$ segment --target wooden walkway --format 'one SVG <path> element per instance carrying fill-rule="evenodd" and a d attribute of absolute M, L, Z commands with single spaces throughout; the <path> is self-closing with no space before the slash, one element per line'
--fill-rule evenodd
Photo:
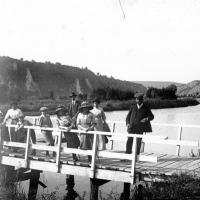
<path fill-rule="evenodd" d="M 200 174 L 200 161 L 199 157 L 180 157 L 179 153 L 181 146 L 185 146 L 198 147 L 199 145 L 198 141 L 185 141 L 181 140 L 181 135 L 182 127 L 179 127 L 179 130 L 177 140 L 170 140 L 163 136 L 151 136 L 122 133 L 114 133 L 114 128 L 112 132 L 103 132 L 91 131 L 86 134 L 94 134 L 93 142 L 93 146 L 92 150 L 84 150 L 71 148 L 67 148 L 65 143 L 62 143 L 62 134 L 63 130 L 56 128 L 41 128 L 37 126 L 24 126 L 27 130 L 27 139 L 26 143 L 22 143 L 9 141 L 3 141 L 2 137 L 0 137 L 0 163 L 4 165 L 12 166 L 16 169 L 22 169 L 44 171 L 59 173 L 77 176 L 84 176 L 94 180 L 118 181 L 131 184 L 135 183 L 135 179 L 137 174 L 143 175 L 144 180 L 148 180 L 150 181 L 156 178 L 162 179 L 163 176 L 170 176 L 175 173 L 177 174 L 184 173 Z M 117 135 L 118 138 L 127 139 L 127 137 L 133 137 L 133 145 L 132 154 L 127 154 L 123 152 L 111 150 L 98 151 L 97 144 L 97 134 L 104 135 L 111 135 L 111 140 Z M 143 138 L 146 142 L 150 143 L 174 145 L 177 147 L 175 155 L 161 154 L 163 155 L 142 153 L 138 157 L 136 154 L 136 148 L 137 138 Z M 56 132 L 57 142 L 55 146 L 47 146 L 43 143 L 31 144 L 30 133 L 31 128 L 38 132 L 42 129 L 54 131 L 55 134 Z M 56 157 L 46 158 L 45 151 L 56 152 Z M 72 153 L 79 154 L 79 161 L 74 162 L 72 158 Z M 36 156 L 32 156 L 30 153 L 32 149 L 36 149 Z M 12 147 L 17 147 L 18 151 L 15 153 L 11 152 Z M 84 132 L 78 130 L 71 130 L 76 134 L 80 134 Z M 86 158 L 89 154 L 92 158 L 91 164 Z M 10 127 L 16 127 L 13 125 L 7 125 L 10 130 Z M 97 197 L 91 197 L 91 199 L 95 199 Z"/>
<path fill-rule="evenodd" d="M 182 157 L 164 154 L 163 155 L 149 154 L 141 153 L 141 156 L 148 156 L 153 158 L 157 158 L 157 162 L 148 162 L 140 161 L 136 162 L 135 171 L 136 173 L 140 173 L 147 177 L 154 176 L 170 176 L 175 173 L 176 174 L 184 173 L 199 174 L 200 172 L 200 157 Z M 131 171 L 131 161 L 124 161 L 121 159 L 106 158 L 102 157 L 98 157 L 97 162 L 96 160 L 95 178 L 109 180 L 124 182 L 132 182 L 130 175 Z M 91 163 L 87 162 L 87 157 L 80 155 L 80 159 L 78 161 L 74 162 L 70 154 L 61 154 L 60 161 L 60 173 L 65 174 L 70 174 L 80 176 L 86 176 L 90 177 L 91 173 Z M 45 156 L 45 152 L 40 152 L 38 151 L 36 156 L 29 156 L 29 166 L 28 168 L 37 170 L 53 172 L 57 173 L 58 171 L 56 164 L 56 160 L 54 157 L 46 158 Z M 17 169 L 24 167 L 24 152 L 12 153 L 8 150 L 4 150 L 2 153 L 2 157 L 1 164 L 13 166 Z M 110 153 L 111 151 L 105 151 L 105 153 Z M 116 152 L 112 151 L 113 153 L 120 153 Z"/>

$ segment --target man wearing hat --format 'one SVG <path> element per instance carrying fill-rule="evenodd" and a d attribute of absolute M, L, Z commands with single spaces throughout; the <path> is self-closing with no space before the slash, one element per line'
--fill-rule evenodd
<path fill-rule="evenodd" d="M 154 119 L 154 116 L 151 111 L 149 107 L 143 102 L 144 96 L 144 94 L 142 93 L 136 93 L 135 97 L 136 101 L 136 104 L 132 105 L 130 109 L 126 118 L 126 122 L 127 130 L 129 134 L 142 134 L 145 132 L 152 132 L 150 121 Z M 132 150 L 133 138 L 129 136 L 126 145 L 126 153 L 127 153 L 131 154 Z M 141 153 L 140 152 L 142 138 L 138 138 L 137 141 L 137 154 Z"/>
<path fill-rule="evenodd" d="M 71 118 L 77 117 L 76 116 L 78 113 L 80 105 L 79 101 L 76 100 L 77 95 L 73 92 L 72 93 L 69 97 L 73 99 L 72 100 L 67 107 L 67 109 Z"/>

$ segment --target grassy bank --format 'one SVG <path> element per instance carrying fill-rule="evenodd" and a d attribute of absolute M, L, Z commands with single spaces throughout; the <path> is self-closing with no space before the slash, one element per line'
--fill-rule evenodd
<path fill-rule="evenodd" d="M 200 199 L 200 178 L 195 174 L 183 174 L 177 175 L 175 174 L 169 177 L 163 177 L 166 181 L 162 181 L 154 182 L 156 181 L 148 182 L 140 182 L 134 185 L 131 190 L 130 200 L 184 200 L 188 199 L 192 200 L 196 199 Z M 1 171 L 0 176 L 0 199 L 9 200 L 27 200 L 27 195 L 24 191 L 20 184 L 16 182 L 16 176 L 11 176 L 7 174 L 1 172 L 6 172 L 1 165 L 0 167 Z M 46 194 L 45 192 L 38 194 L 36 200 L 64 200 L 71 199 L 68 195 L 60 196 L 59 193 L 59 188 Z M 113 192 L 111 192 L 108 194 L 102 194 L 101 189 L 99 192 L 99 200 L 121 200 L 120 195 Z M 79 196 L 75 199 L 82 200 L 86 200 L 85 193 L 81 196 L 77 195 Z M 67 190 L 66 193 L 67 195 Z"/>
<path fill-rule="evenodd" d="M 59 105 L 64 105 L 66 106 L 69 102 L 69 100 L 57 100 L 45 99 L 47 100 L 43 100 L 23 101 L 19 102 L 19 106 L 26 115 L 40 115 L 39 111 L 40 107 L 45 106 L 49 107 L 50 114 L 54 114 L 55 108 Z M 145 100 L 148 105 L 149 105 L 151 109 L 155 109 L 172 108 L 182 107 L 198 105 L 199 101 L 193 98 L 183 98 L 185 99 L 171 100 L 150 99 Z M 101 103 L 101 105 L 105 111 L 107 111 L 128 110 L 130 107 L 134 102 L 133 100 L 123 101 L 112 100 L 108 101 L 105 101 Z M 0 110 L 5 114 L 6 112 L 9 108 L 9 104 L 4 104 L 6 105 L 0 105 Z"/>
<path fill-rule="evenodd" d="M 156 109 L 171 108 L 184 107 L 198 105 L 199 103 L 200 102 L 193 98 L 183 98 L 185 99 L 169 100 L 151 99 L 146 99 L 145 101 L 149 106 L 152 109 Z M 128 110 L 133 103 L 136 103 L 132 100 L 128 100 L 130 101 L 110 101 L 104 102 L 102 103 L 102 107 L 103 107 L 105 111 L 125 110 Z"/>

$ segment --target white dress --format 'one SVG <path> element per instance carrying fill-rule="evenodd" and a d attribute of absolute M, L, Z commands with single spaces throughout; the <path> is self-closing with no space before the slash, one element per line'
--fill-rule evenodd
<path fill-rule="evenodd" d="M 92 112 L 95 118 L 95 121 L 96 125 L 94 129 L 96 131 L 103 131 L 103 124 L 106 118 L 105 114 L 103 110 L 104 109 L 99 108 L 95 108 L 95 106 L 91 111 L 90 109 L 91 114 Z M 97 144 L 98 150 L 104 150 L 106 149 L 105 136 L 103 135 L 97 135 Z"/>

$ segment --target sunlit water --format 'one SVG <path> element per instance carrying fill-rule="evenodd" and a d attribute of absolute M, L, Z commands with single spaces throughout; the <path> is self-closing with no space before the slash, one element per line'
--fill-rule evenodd
<path fill-rule="evenodd" d="M 181 124 L 200 125 L 200 105 L 197 106 L 181 108 L 154 110 L 152 111 L 155 117 L 153 123 Z M 65 186 L 66 188 L 65 179 L 65 175 L 45 172 L 41 174 L 41 181 L 45 183 L 48 186 L 46 190 L 39 186 L 39 193 L 49 193 L 53 191 L 58 191 L 59 196 L 62 197 L 66 193 Z M 89 198 L 89 193 L 90 187 L 89 178 L 85 177 L 77 176 L 75 179 L 75 189 L 81 197 L 86 192 L 85 200 Z M 145 152 L 166 153 L 171 154 L 175 154 L 175 147 L 170 145 L 146 144 L 145 147 Z M 163 127 L 153 126 L 153 134 L 158 135 L 163 135 L 168 136 L 169 139 L 177 139 L 177 134 L 178 128 L 174 127 Z M 101 192 L 104 197 L 112 191 L 117 194 L 121 193 L 123 188 L 123 184 L 119 182 L 114 182 L 112 181 L 100 187 Z M 200 129 L 194 128 L 184 128 L 182 138 L 184 140 L 191 140 L 195 141 L 199 140 L 200 136 Z M 106 115 L 108 121 L 120 121 L 125 122 L 126 114 L 127 116 L 128 111 L 114 111 L 112 112 L 107 112 Z M 114 149 L 125 150 L 125 142 L 116 141 L 114 144 Z M 120 124 L 116 126 L 116 131 L 126 132 L 125 124 Z M 181 155 L 188 155 L 190 152 L 192 147 L 185 148 L 181 148 Z M 27 182 L 24 182 L 25 190 L 27 190 Z M 194 154 L 198 150 L 194 148 Z"/>

